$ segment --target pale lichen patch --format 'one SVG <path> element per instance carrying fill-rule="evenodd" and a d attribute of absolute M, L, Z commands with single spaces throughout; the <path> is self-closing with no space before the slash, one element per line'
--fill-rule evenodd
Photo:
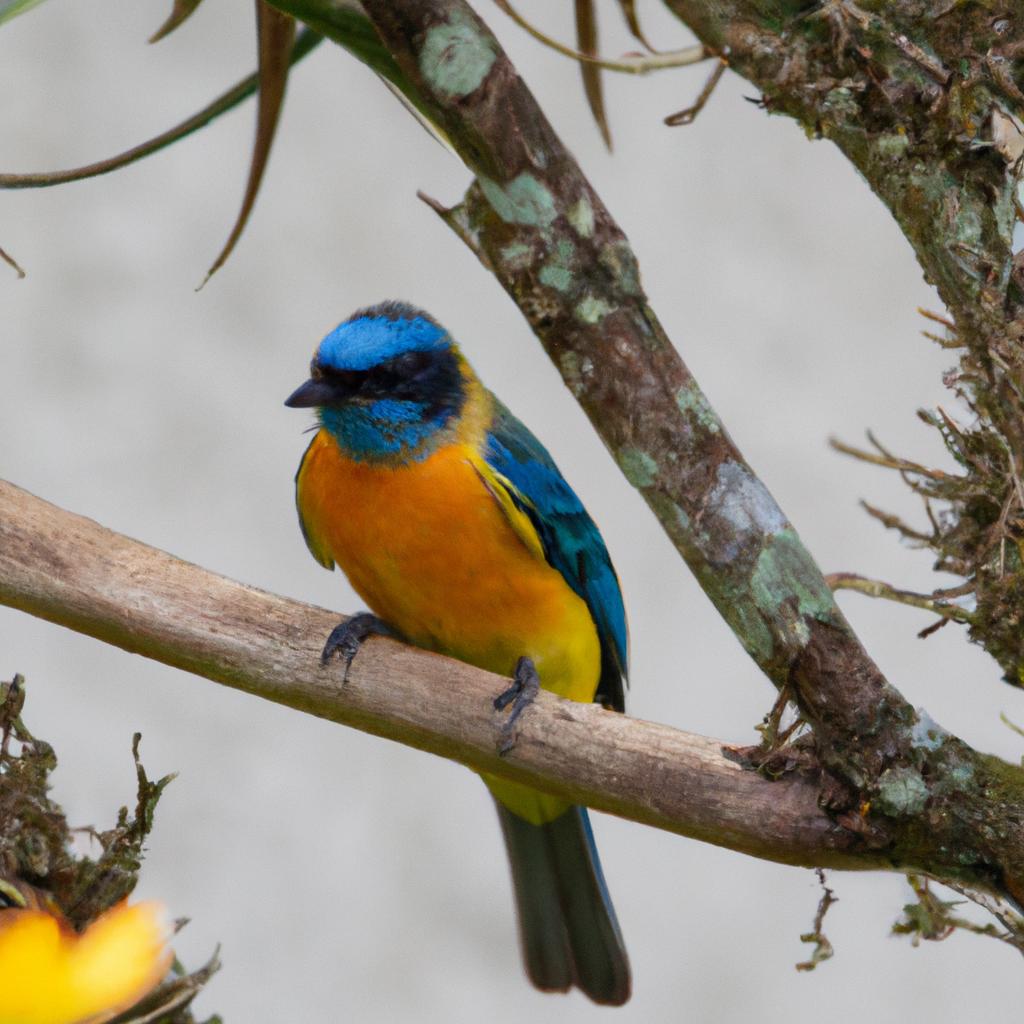
<path fill-rule="evenodd" d="M 575 246 L 567 239 L 560 239 L 556 244 L 552 259 L 540 269 L 538 276 L 542 283 L 559 291 L 566 292 L 571 289 L 574 278 L 574 268 Z"/>
<path fill-rule="evenodd" d="M 756 605 L 766 614 L 776 616 L 795 646 L 803 646 L 810 640 L 810 631 L 804 618 L 830 622 L 834 618 L 835 607 L 832 595 L 795 531 L 788 527 L 768 539 L 758 557 L 750 581 L 751 589 Z"/>
<path fill-rule="evenodd" d="M 583 238 L 590 238 L 594 228 L 594 213 L 593 208 L 588 197 L 584 193 L 569 209 L 567 215 L 570 224 L 579 236 Z"/>
<path fill-rule="evenodd" d="M 552 262 L 541 267 L 538 275 L 541 282 L 547 286 L 562 292 L 568 291 L 571 287 L 573 279 L 572 271 L 566 267 Z"/>
<path fill-rule="evenodd" d="M 646 453 L 635 447 L 625 447 L 618 453 L 617 460 L 622 472 L 633 486 L 640 488 L 649 487 L 655 482 L 659 468 L 656 460 Z"/>
<path fill-rule="evenodd" d="M 642 291 L 637 260 L 628 243 L 623 240 L 603 246 L 599 255 L 599 260 L 603 266 L 611 272 L 619 288 L 625 293 L 631 295 L 640 295 Z"/>
<path fill-rule="evenodd" d="M 752 538 L 778 533 L 788 525 L 785 517 L 761 481 L 743 465 L 728 459 L 718 466 L 715 483 L 708 494 L 704 515 L 725 521 L 719 524 L 709 523 L 713 532 L 711 539 L 715 557 L 718 561 L 730 562 Z"/>
<path fill-rule="evenodd" d="M 907 767 L 895 767 L 884 771 L 878 780 L 877 793 L 873 802 L 874 806 L 883 813 L 891 817 L 906 817 L 918 814 L 923 810 L 928 797 L 927 786 L 919 773 L 914 769 Z"/>
<path fill-rule="evenodd" d="M 419 58 L 420 69 L 426 80 L 438 93 L 449 99 L 460 99 L 474 92 L 484 81 L 496 60 L 497 54 L 493 41 L 480 33 L 474 21 L 456 9 L 449 19 L 431 28 L 427 34 Z"/>
<path fill-rule="evenodd" d="M 504 265 L 511 270 L 522 270 L 529 266 L 533 257 L 533 252 L 530 246 L 521 242 L 515 242 L 501 248 L 501 257 Z"/>
<path fill-rule="evenodd" d="M 916 718 L 911 731 L 911 740 L 914 746 L 932 751 L 937 750 L 951 735 L 933 720 L 924 708 L 916 708 Z"/>
<path fill-rule="evenodd" d="M 587 324 L 595 324 L 611 312 L 613 308 L 609 303 L 594 295 L 588 294 L 576 305 L 575 310 L 576 317 Z"/>
<path fill-rule="evenodd" d="M 515 223 L 545 228 L 551 225 L 557 216 L 555 202 L 551 192 L 532 174 L 524 172 L 504 185 L 482 176 L 478 178 L 481 188 L 489 203 L 501 219 L 508 223 Z"/>
<path fill-rule="evenodd" d="M 712 433 L 718 433 L 720 429 L 720 424 L 717 416 L 700 389 L 694 381 L 688 386 L 678 390 L 676 394 L 676 402 L 681 412 L 690 415 L 702 427 Z"/>

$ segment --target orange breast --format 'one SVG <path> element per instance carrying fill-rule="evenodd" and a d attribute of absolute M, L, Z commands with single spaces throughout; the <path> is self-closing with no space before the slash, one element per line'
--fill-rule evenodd
<path fill-rule="evenodd" d="M 533 657 L 544 687 L 576 700 L 593 700 L 600 669 L 600 648 L 590 611 L 555 569 L 529 549 L 514 530 L 472 465 L 477 456 L 466 444 L 451 445 L 418 462 L 396 468 L 348 460 L 327 432 L 322 429 L 311 446 L 299 473 L 297 494 L 300 514 L 312 544 L 335 560 L 372 610 L 412 642 L 502 674 L 510 675 L 519 656 Z"/>

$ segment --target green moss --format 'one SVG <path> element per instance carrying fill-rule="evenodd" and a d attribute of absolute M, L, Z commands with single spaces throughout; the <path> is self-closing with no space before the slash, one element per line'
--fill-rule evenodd
<path fill-rule="evenodd" d="M 740 640 L 743 647 L 758 666 L 765 666 L 770 660 L 774 652 L 775 642 L 771 631 L 758 611 L 746 600 L 741 596 L 723 610 L 724 617 Z"/>
<path fill-rule="evenodd" d="M 474 20 L 456 10 L 448 20 L 430 29 L 427 34 L 419 58 L 419 66 L 424 77 L 437 92 L 450 99 L 459 99 L 472 93 L 481 85 L 496 60 L 497 54 L 492 40 L 481 35 Z"/>

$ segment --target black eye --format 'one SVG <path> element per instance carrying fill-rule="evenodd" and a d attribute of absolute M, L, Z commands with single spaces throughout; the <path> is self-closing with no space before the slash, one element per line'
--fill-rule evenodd
<path fill-rule="evenodd" d="M 367 379 L 367 373 L 358 371 L 343 371 L 320 367 L 320 375 L 348 393 L 353 394 L 357 392 Z"/>
<path fill-rule="evenodd" d="M 432 360 L 428 352 L 412 351 L 395 358 L 389 365 L 401 376 L 413 376 L 430 365 Z"/>

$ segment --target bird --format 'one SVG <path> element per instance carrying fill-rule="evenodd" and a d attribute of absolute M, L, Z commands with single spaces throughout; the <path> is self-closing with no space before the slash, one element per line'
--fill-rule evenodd
<path fill-rule="evenodd" d="M 622 712 L 627 681 L 628 632 L 620 585 L 600 532 L 542 444 L 481 382 L 449 332 L 426 312 L 404 302 L 388 301 L 358 310 L 324 337 L 315 350 L 308 378 L 284 403 L 291 408 L 314 408 L 318 426 L 295 476 L 295 498 L 301 530 L 312 556 L 326 569 L 341 568 L 368 608 L 334 628 L 323 649 L 323 664 L 338 654 L 349 668 L 362 642 L 376 633 L 390 636 L 512 678 L 512 685 L 493 702 L 499 710 L 511 707 L 500 734 L 502 750 L 514 743 L 513 726 L 541 687 L 574 701 L 595 702 Z M 631 996 L 630 965 L 584 806 L 484 773 L 497 808 L 511 869 L 523 963 L 531 982 L 544 992 L 578 988 L 598 1004 L 621 1005 Z"/>

